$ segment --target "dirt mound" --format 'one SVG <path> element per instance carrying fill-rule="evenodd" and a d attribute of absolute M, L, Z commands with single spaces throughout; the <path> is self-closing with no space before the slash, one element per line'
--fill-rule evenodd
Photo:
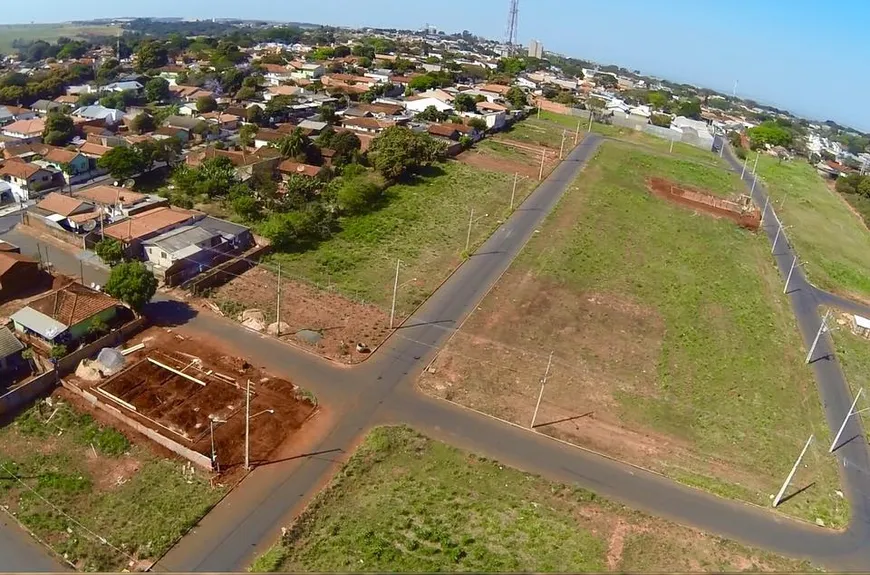
<path fill-rule="evenodd" d="M 647 180 L 648 189 L 655 195 L 672 202 L 689 207 L 716 217 L 724 217 L 730 219 L 742 227 L 755 231 L 759 229 L 761 221 L 761 215 L 758 209 L 754 207 L 748 197 L 744 197 L 745 201 L 737 202 L 730 201 L 698 189 L 678 184 L 663 178 L 653 177 Z"/>

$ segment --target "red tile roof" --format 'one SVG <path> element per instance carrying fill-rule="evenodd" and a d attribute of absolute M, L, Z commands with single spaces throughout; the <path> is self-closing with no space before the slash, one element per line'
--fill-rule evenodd
<path fill-rule="evenodd" d="M 121 304 L 117 300 L 103 293 L 92 290 L 80 284 L 72 283 L 65 287 L 29 303 L 29 307 L 67 326 L 72 327 L 112 307 Z"/>
<path fill-rule="evenodd" d="M 160 207 L 137 214 L 125 220 L 104 228 L 103 233 L 106 235 L 122 241 L 128 242 L 158 233 L 166 228 L 179 225 L 193 218 L 198 212 L 166 207 Z"/>
<path fill-rule="evenodd" d="M 17 178 L 26 180 L 31 178 L 42 169 L 40 166 L 24 162 L 20 161 L 8 161 L 0 169 L 0 176 L 6 175 Z"/>
<path fill-rule="evenodd" d="M 39 202 L 36 207 L 54 213 L 64 216 L 69 216 L 89 204 L 83 201 L 70 196 L 63 195 L 56 192 L 52 192 Z"/>
<path fill-rule="evenodd" d="M 319 175 L 323 169 L 322 167 L 300 163 L 289 160 L 285 160 L 279 164 L 278 169 L 281 173 L 286 175 L 297 174 L 311 177 L 315 177 Z"/>

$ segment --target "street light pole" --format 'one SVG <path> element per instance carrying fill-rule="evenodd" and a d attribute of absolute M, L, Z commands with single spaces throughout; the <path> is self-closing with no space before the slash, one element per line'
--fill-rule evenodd
<path fill-rule="evenodd" d="M 574 141 L 574 145 L 576 146 L 578 142 L 581 122 L 582 121 L 578 120 L 577 127 L 575 132 Z"/>
<path fill-rule="evenodd" d="M 743 180 L 745 175 L 748 160 L 748 156 L 745 156 L 741 174 L 741 180 Z"/>
<path fill-rule="evenodd" d="M 392 299 L 390 319 L 390 329 L 393 329 L 394 323 L 395 308 L 397 295 L 399 272 L 400 265 L 400 261 L 401 260 L 397 259 L 396 270 L 394 282 L 394 286 Z"/>
<path fill-rule="evenodd" d="M 589 123 L 587 128 L 587 132 L 591 132 L 591 130 L 593 122 L 593 112 L 590 108 L 589 113 Z"/>
<path fill-rule="evenodd" d="M 534 429 L 537 414 L 541 403 L 545 385 L 547 380 L 551 365 L 553 354 L 551 350 L 548 361 L 547 367 L 543 378 L 541 383 L 541 387 L 537 401 L 532 420 L 530 425 L 530 429 Z"/>
<path fill-rule="evenodd" d="M 515 175 L 513 186 L 510 203 L 510 211 L 513 211 L 514 205 L 515 193 L 517 188 L 518 180 L 518 172 L 516 172 Z"/>
<path fill-rule="evenodd" d="M 769 203 L 769 195 L 766 199 L 762 214 L 760 223 L 762 227 L 763 227 L 767 209 L 768 209 Z"/>
<path fill-rule="evenodd" d="M 854 410 L 857 403 L 860 397 L 863 392 L 863 388 L 860 388 L 853 401 L 845 417 L 843 422 L 836 435 L 829 449 L 829 453 L 832 453 L 837 445 L 841 436 L 850 417 L 854 414 Z"/>
<path fill-rule="evenodd" d="M 824 333 L 828 330 L 826 323 L 830 313 L 829 310 L 822 319 L 821 324 L 806 358 L 805 363 L 809 364 L 811 360 L 821 336 Z"/>
<path fill-rule="evenodd" d="M 782 230 L 782 225 L 780 224 L 777 230 L 771 252 L 772 255 L 775 251 L 777 246 L 778 239 Z"/>
<path fill-rule="evenodd" d="M 281 332 L 281 266 L 279 262 L 277 265 L 277 290 L 276 313 L 276 336 L 280 338 Z"/>
<path fill-rule="evenodd" d="M 213 471 L 217 471 L 217 465 L 215 445 L 214 436 L 214 421 L 210 416 L 209 420 L 210 434 L 211 443 L 212 467 Z"/>
<path fill-rule="evenodd" d="M 566 134 L 566 130 L 563 129 L 563 131 L 560 146 L 559 158 L 560 162 L 563 158 L 563 155 L 564 145 Z"/>
<path fill-rule="evenodd" d="M 469 249 L 470 245 L 470 239 L 473 222 L 474 214 L 474 208 L 472 207 L 470 211 L 469 225 L 467 233 L 467 238 L 466 242 L 465 251 L 467 253 Z"/>
<path fill-rule="evenodd" d="M 250 445 L 249 439 L 250 425 L 250 380 L 247 380 L 246 387 L 245 423 L 245 470 L 250 470 L 250 455 L 249 451 Z"/>
<path fill-rule="evenodd" d="M 801 461 L 814 437 L 812 434 L 807 441 L 797 460 L 778 493 L 773 502 L 773 507 L 775 507 L 779 504 L 784 493 L 791 481 Z"/>
<path fill-rule="evenodd" d="M 757 167 L 760 155 L 760 151 L 757 151 L 757 155 L 755 160 L 753 169 L 752 174 L 755 175 L 757 170 Z"/>
<path fill-rule="evenodd" d="M 794 256 L 792 265 L 788 274 L 787 279 L 783 292 L 785 294 L 787 294 L 791 278 L 793 273 L 796 266 L 797 257 L 795 256 Z"/>
<path fill-rule="evenodd" d="M 544 167 L 546 152 L 545 150 L 542 150 L 542 156 L 540 168 L 539 173 L 539 180 L 542 180 L 543 178 Z"/>
<path fill-rule="evenodd" d="M 673 153 L 674 144 L 675 140 L 671 138 L 670 140 L 669 153 Z"/>

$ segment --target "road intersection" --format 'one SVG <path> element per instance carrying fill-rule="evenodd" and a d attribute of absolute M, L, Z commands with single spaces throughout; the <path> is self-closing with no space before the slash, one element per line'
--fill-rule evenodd
<path fill-rule="evenodd" d="M 853 417 L 843 437 L 852 439 L 834 454 L 841 461 L 844 490 L 853 510 L 849 529 L 838 532 L 795 521 L 764 508 L 724 499 L 677 483 L 665 477 L 417 392 L 413 383 L 438 350 L 498 280 L 563 195 L 603 139 L 589 134 L 501 227 L 365 363 L 348 369 L 245 329 L 228 320 L 208 314 L 197 314 L 181 303 L 158 297 L 148 312 L 160 322 L 190 327 L 231 343 L 240 356 L 290 378 L 314 392 L 325 407 L 322 424 L 330 427 L 318 444 L 286 460 L 257 468 L 162 559 L 154 566 L 153 571 L 240 571 L 270 546 L 293 517 L 341 465 L 367 430 L 383 423 L 406 423 L 426 434 L 512 466 L 559 481 L 575 483 L 628 506 L 699 529 L 787 555 L 807 558 L 827 567 L 843 569 L 870 569 L 870 496 L 870 459 L 859 419 Z M 852 400 L 825 336 L 812 363 L 830 427 L 836 432 Z M 790 299 L 804 339 L 809 345 L 819 326 L 818 304 L 835 301 L 812 286 L 798 269 L 792 278 Z M 775 255 L 784 280 L 792 261 L 791 247 L 781 241 Z M 79 261 L 69 255 L 57 255 L 57 268 L 77 275 Z M 86 274 L 100 282 L 106 271 L 89 267 Z M 755 186 L 756 204 L 764 205 L 764 188 Z M 776 229 L 768 225 L 765 230 L 772 242 Z M 729 153 L 729 162 L 735 171 L 741 167 Z M 8 568 L 0 554 L 0 571 Z M 27 241 L 12 234 L 10 241 Z"/>

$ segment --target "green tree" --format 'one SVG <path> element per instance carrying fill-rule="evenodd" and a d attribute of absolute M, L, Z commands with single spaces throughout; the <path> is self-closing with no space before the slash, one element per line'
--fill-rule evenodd
<path fill-rule="evenodd" d="M 353 132 L 342 132 L 334 135 L 330 140 L 330 146 L 335 152 L 333 159 L 333 164 L 337 166 L 342 166 L 352 162 L 356 156 L 357 152 L 361 149 L 361 141 Z"/>
<path fill-rule="evenodd" d="M 486 121 L 482 118 L 477 117 L 469 120 L 468 123 L 469 126 L 476 129 L 478 132 L 482 133 L 486 131 L 487 127 Z"/>
<path fill-rule="evenodd" d="M 235 94 L 234 98 L 237 100 L 250 100 L 256 97 L 256 90 L 252 87 L 244 86 L 238 90 Z"/>
<path fill-rule="evenodd" d="M 130 124 L 130 130 L 138 134 L 141 134 L 153 131 L 156 126 L 153 118 L 149 115 L 145 113 L 141 113 L 134 117 Z"/>
<path fill-rule="evenodd" d="M 119 264 L 112 267 L 108 281 L 105 286 L 106 293 L 124 302 L 137 312 L 141 312 L 146 304 L 150 301 L 156 292 L 157 280 L 142 262 L 134 261 Z"/>
<path fill-rule="evenodd" d="M 97 163 L 98 167 L 108 171 L 112 177 L 119 181 L 124 181 L 144 171 L 145 167 L 143 159 L 136 148 L 132 147 L 119 147 L 112 148 L 99 159 Z"/>
<path fill-rule="evenodd" d="M 354 177 L 343 178 L 336 194 L 336 198 L 341 209 L 347 214 L 360 214 L 371 210 L 382 196 L 384 186 L 369 175 L 362 175 Z"/>
<path fill-rule="evenodd" d="M 140 45 L 135 58 L 136 66 L 136 70 L 142 73 L 165 66 L 168 60 L 168 53 L 165 47 L 159 42 L 155 40 L 146 40 Z"/>
<path fill-rule="evenodd" d="M 406 127 L 394 126 L 385 130 L 372 141 L 368 154 L 373 166 L 388 180 L 397 180 L 423 167 L 444 159 L 446 150 L 445 144 L 425 134 L 416 133 Z"/>
<path fill-rule="evenodd" d="M 594 79 L 595 83 L 599 86 L 608 89 L 615 89 L 618 85 L 618 81 L 616 77 L 611 74 L 603 73 L 596 75 Z"/>
<path fill-rule="evenodd" d="M 664 127 L 670 127 L 672 121 L 670 116 L 665 114 L 660 114 L 652 113 L 650 120 L 652 124 L 657 126 Z"/>
<path fill-rule="evenodd" d="M 700 102 L 696 99 L 682 100 L 677 107 L 677 115 L 697 120 L 700 120 L 702 111 Z"/>
<path fill-rule="evenodd" d="M 257 199 L 250 195 L 239 195 L 232 200 L 231 205 L 234 212 L 246 221 L 258 221 L 262 216 L 262 208 Z"/>
<path fill-rule="evenodd" d="M 325 104 L 320 107 L 319 112 L 319 117 L 320 121 L 332 124 L 336 123 L 338 119 L 336 112 L 335 106 L 331 104 Z"/>
<path fill-rule="evenodd" d="M 562 90 L 555 96 L 554 101 L 561 104 L 568 106 L 573 106 L 575 103 L 575 99 L 574 95 L 570 92 L 566 90 Z"/>
<path fill-rule="evenodd" d="M 294 158 L 303 156 L 311 145 L 311 141 L 300 128 L 296 128 L 288 135 L 275 142 L 274 147 L 280 151 L 283 158 Z"/>
<path fill-rule="evenodd" d="M 202 96 L 196 100 L 197 113 L 208 113 L 217 110 L 217 102 L 213 96 Z"/>
<path fill-rule="evenodd" d="M 71 117 L 59 112 L 51 112 L 47 116 L 43 133 L 43 139 L 46 144 L 57 146 L 64 146 L 75 136 L 75 129 L 73 121 Z"/>
<path fill-rule="evenodd" d="M 524 108 L 528 103 L 527 97 L 525 93 L 521 88 L 514 86 L 509 89 L 505 95 L 505 98 L 508 103 L 515 108 Z"/>
<path fill-rule="evenodd" d="M 245 116 L 246 114 L 245 120 L 250 123 L 258 126 L 262 126 L 267 123 L 267 119 L 263 109 L 259 106 L 254 105 L 246 109 Z"/>
<path fill-rule="evenodd" d="M 477 112 L 477 102 L 471 95 L 465 94 L 458 94 L 454 99 L 453 107 L 460 112 Z"/>
<path fill-rule="evenodd" d="M 671 97 L 667 92 L 661 91 L 648 92 L 647 99 L 649 104 L 653 109 L 661 111 L 667 111 L 670 109 Z"/>
<path fill-rule="evenodd" d="M 787 147 L 791 145 L 793 140 L 793 135 L 791 131 L 772 120 L 768 120 L 753 128 L 747 130 L 747 134 L 750 140 L 750 146 L 753 150 L 767 146 L 782 146 Z"/>
<path fill-rule="evenodd" d="M 170 97 L 169 82 L 162 78 L 156 77 L 149 80 L 145 85 L 145 93 L 146 97 L 149 102 L 155 102 L 168 100 Z"/>
<path fill-rule="evenodd" d="M 431 105 L 416 115 L 416 118 L 423 121 L 436 122 L 443 122 L 447 120 L 449 116 L 446 112 L 441 112 L 433 105 Z"/>
<path fill-rule="evenodd" d="M 242 146 L 247 147 L 253 146 L 254 139 L 260 128 L 255 124 L 244 124 L 239 131 L 239 141 Z"/>
<path fill-rule="evenodd" d="M 120 242 L 112 238 L 105 238 L 97 242 L 94 247 L 94 251 L 104 262 L 110 266 L 114 266 L 124 260 L 124 252 L 123 247 Z"/>
<path fill-rule="evenodd" d="M 334 48 L 334 58 L 343 58 L 351 55 L 351 50 L 349 46 L 343 45 L 339 45 Z"/>
<path fill-rule="evenodd" d="M 68 351 L 67 346 L 62 344 L 52 346 L 50 353 L 50 358 L 56 361 L 61 359 L 67 355 Z"/>

